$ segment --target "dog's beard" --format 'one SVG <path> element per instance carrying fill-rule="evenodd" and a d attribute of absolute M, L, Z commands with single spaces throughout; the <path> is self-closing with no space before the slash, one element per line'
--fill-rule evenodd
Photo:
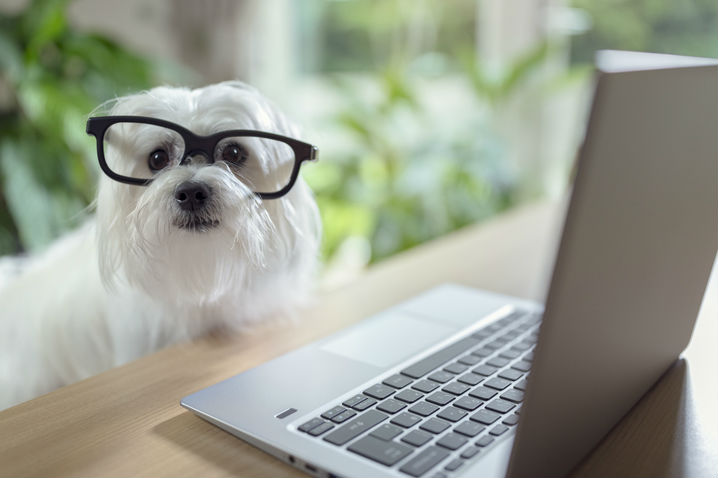
<path fill-rule="evenodd" d="M 113 185 L 115 205 L 121 214 L 99 234 L 106 245 L 100 255 L 114 258 L 115 264 L 108 267 L 117 273 L 112 280 L 123 279 L 141 288 L 151 296 L 179 303 L 187 302 L 200 303 L 211 302 L 233 290 L 248 290 L 256 278 L 271 265 L 268 258 L 275 260 L 282 255 L 290 228 L 276 226 L 276 222 L 285 220 L 286 211 L 273 217 L 251 191 L 223 164 L 199 168 L 183 167 L 160 174 L 152 184 L 143 190 L 128 190 L 126 185 Z M 185 211 L 178 207 L 173 195 L 177 185 L 189 179 L 206 183 L 211 188 L 212 194 L 206 206 L 195 212 Z"/>

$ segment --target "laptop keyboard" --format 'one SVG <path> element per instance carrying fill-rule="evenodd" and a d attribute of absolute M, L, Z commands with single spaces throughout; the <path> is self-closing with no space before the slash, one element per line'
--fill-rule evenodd
<path fill-rule="evenodd" d="M 448 346 L 371 386 L 360 394 L 346 398 L 317 417 L 299 426 L 300 431 L 388 467 L 397 467 L 400 472 L 416 477 L 424 476 L 433 471 L 433 476 L 444 477 L 463 467 L 466 462 L 486 452 L 500 437 L 510 434 L 517 423 L 540 321 L 540 314 L 517 310 L 507 316 Z"/>

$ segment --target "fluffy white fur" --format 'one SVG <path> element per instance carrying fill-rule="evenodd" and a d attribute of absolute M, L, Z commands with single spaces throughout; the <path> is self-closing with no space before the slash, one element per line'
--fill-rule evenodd
<path fill-rule="evenodd" d="M 24 261 L 17 274 L 1 276 L 11 262 L 0 268 L 0 410 L 7 407 L 129 361 L 173 343 L 189 340 L 212 330 L 238 330 L 247 324 L 286 313 L 305 297 L 314 276 L 321 225 L 313 195 L 301 177 L 287 195 L 279 199 L 259 201 L 223 162 L 208 165 L 178 166 L 163 170 L 149 187 L 131 186 L 101 176 L 94 220 L 51 246 L 46 252 Z M 150 116 L 175 122 L 202 136 L 227 129 L 258 129 L 297 138 L 297 129 L 257 91 L 236 81 L 193 90 L 163 87 L 115 100 L 109 104 L 110 114 Z M 201 231 L 178 228 L 173 221 L 181 211 L 173 198 L 174 188 L 186 179 L 200 180 L 211 186 L 216 203 L 212 211 L 220 226 Z M 117 154 L 107 158 L 110 163 L 131 160 Z M 262 155 L 265 162 L 274 161 L 270 153 Z"/>

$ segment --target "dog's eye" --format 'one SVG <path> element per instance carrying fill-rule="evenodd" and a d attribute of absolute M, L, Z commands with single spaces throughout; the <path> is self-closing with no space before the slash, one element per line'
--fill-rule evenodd
<path fill-rule="evenodd" d="M 155 151 L 150 154 L 148 160 L 148 164 L 149 168 L 153 171 L 157 171 L 162 169 L 166 167 L 169 163 L 169 157 L 168 153 L 164 150 L 160 149 Z"/>
<path fill-rule="evenodd" d="M 246 160 L 248 156 L 247 150 L 242 146 L 235 143 L 230 143 L 222 147 L 221 153 L 221 157 L 223 161 L 236 164 L 240 163 Z"/>

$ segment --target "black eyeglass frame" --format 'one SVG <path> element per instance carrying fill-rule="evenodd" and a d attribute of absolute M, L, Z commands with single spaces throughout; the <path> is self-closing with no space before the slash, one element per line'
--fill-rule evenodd
<path fill-rule="evenodd" d="M 214 150 L 221 139 L 229 137 L 257 137 L 280 141 L 288 145 L 294 151 L 294 163 L 289 182 L 281 190 L 274 192 L 253 192 L 261 199 L 275 199 L 283 196 L 289 192 L 294 185 L 299 174 L 301 164 L 305 161 L 316 161 L 318 157 L 318 148 L 311 144 L 278 134 L 256 130 L 229 130 L 220 132 L 207 136 L 200 136 L 177 124 L 168 121 L 150 117 L 140 116 L 102 116 L 89 118 L 86 127 L 87 134 L 94 136 L 97 144 L 97 154 L 100 166 L 104 173 L 112 179 L 123 183 L 140 186 L 148 186 L 154 178 L 144 179 L 134 178 L 118 174 L 111 170 L 106 161 L 103 148 L 104 136 L 108 128 L 117 123 L 140 123 L 163 127 L 177 132 L 182 138 L 184 142 L 184 150 L 182 154 L 182 160 L 199 152 L 204 153 L 210 163 L 214 163 Z"/>

